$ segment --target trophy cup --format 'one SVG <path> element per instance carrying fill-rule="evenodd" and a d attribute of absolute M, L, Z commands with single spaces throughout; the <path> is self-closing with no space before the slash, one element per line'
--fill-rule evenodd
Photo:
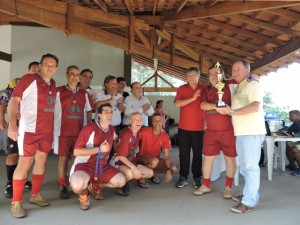
<path fill-rule="evenodd" d="M 220 69 L 221 66 L 219 62 L 217 62 L 215 66 L 217 69 L 217 83 L 215 85 L 216 89 L 217 87 L 218 102 L 216 103 L 216 107 L 219 108 L 226 107 L 225 101 L 224 103 L 222 100 L 222 99 L 224 92 L 222 91 L 223 87 L 224 89 L 225 83 L 223 83 L 223 75 Z"/>

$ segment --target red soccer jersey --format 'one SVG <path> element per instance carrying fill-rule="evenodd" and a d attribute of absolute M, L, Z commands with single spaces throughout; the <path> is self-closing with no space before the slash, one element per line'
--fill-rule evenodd
<path fill-rule="evenodd" d="M 141 138 L 140 149 L 138 153 L 138 157 L 145 156 L 149 156 L 159 158 L 161 153 L 161 148 L 167 149 L 171 149 L 171 145 L 169 136 L 164 130 L 159 134 L 154 134 L 153 131 L 152 127 L 147 127 L 149 128 L 142 129 L 140 133 Z"/>
<path fill-rule="evenodd" d="M 179 123 L 178 127 L 185 130 L 194 131 L 203 131 L 204 129 L 204 116 L 203 112 L 200 108 L 201 101 L 201 97 L 198 97 L 197 99 L 189 104 L 182 107 L 180 107 L 180 116 Z M 201 84 L 198 84 L 197 88 L 195 90 L 188 84 L 186 84 L 179 87 L 176 94 L 175 101 L 178 100 L 182 100 L 187 99 L 192 97 L 196 90 L 201 90 L 201 94 L 205 88 L 205 86 Z"/>
<path fill-rule="evenodd" d="M 140 139 L 140 134 L 134 135 L 130 127 L 125 127 L 127 128 L 122 129 L 119 136 L 117 148 L 116 152 L 116 156 L 121 156 L 125 157 L 130 161 L 134 163 L 135 162 L 136 154 L 136 149 L 138 148 Z"/>
<path fill-rule="evenodd" d="M 224 130 L 233 129 L 231 118 L 229 115 L 224 115 L 220 114 L 215 110 L 209 110 L 205 111 L 205 118 L 207 122 L 207 130 L 218 130 L 216 131 Z M 216 104 L 218 101 L 217 89 L 209 84 L 203 92 L 201 96 L 201 100 L 202 102 L 206 102 Z M 222 98 L 222 99 L 227 105 L 231 106 L 231 95 L 229 87 L 230 86 L 226 83 L 223 90 L 224 94 Z"/>
<path fill-rule="evenodd" d="M 54 131 L 55 136 L 77 136 L 83 127 L 83 126 L 87 124 L 87 112 L 94 110 L 95 108 L 90 96 L 86 90 L 77 88 L 79 89 L 74 93 L 65 85 L 57 88 L 58 90 L 56 98 L 55 111 L 55 122 L 54 126 L 55 132 Z"/>
<path fill-rule="evenodd" d="M 99 125 L 99 123 L 91 123 L 84 127 L 83 128 L 80 132 L 74 147 L 76 149 L 87 148 L 91 148 L 99 146 L 106 140 L 107 140 L 110 147 L 112 146 L 114 134 L 114 127 L 110 125 L 108 130 L 105 132 Z M 94 155 L 86 156 L 76 156 L 73 167 L 74 166 L 80 163 L 85 163 L 92 167 L 95 167 L 96 163 L 97 154 L 92 154 Z M 110 152 L 106 152 L 108 153 L 101 153 L 101 158 L 102 162 L 101 162 L 103 166 L 106 165 L 109 157 Z"/>
<path fill-rule="evenodd" d="M 51 78 L 49 86 L 39 74 L 25 74 L 21 79 L 12 94 L 12 97 L 22 97 L 19 106 L 19 132 L 45 133 L 53 133 L 54 108 L 55 104 L 55 97 L 57 91 L 55 81 Z"/>

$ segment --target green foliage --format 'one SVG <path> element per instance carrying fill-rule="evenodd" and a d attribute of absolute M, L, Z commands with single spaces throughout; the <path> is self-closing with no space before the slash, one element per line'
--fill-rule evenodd
<path fill-rule="evenodd" d="M 277 114 L 277 116 L 284 120 L 286 121 L 284 122 L 289 122 L 289 114 L 290 108 L 287 106 L 277 107 L 279 106 L 274 106 L 272 99 L 272 94 L 269 92 L 265 92 L 265 94 L 263 100 L 263 108 L 265 112 L 273 112 Z"/>
<path fill-rule="evenodd" d="M 155 73 L 155 69 L 140 64 L 134 61 L 132 63 L 132 82 L 138 81 L 138 82 L 142 83 L 148 79 Z M 178 87 L 184 83 L 184 82 L 171 76 L 167 74 L 165 74 L 160 71 L 157 73 L 169 82 L 176 87 Z M 151 93 L 145 93 L 146 95 L 157 96 L 174 96 L 176 92 L 170 92 L 166 93 L 162 92 L 153 92 Z M 157 79 L 158 87 L 169 87 L 169 85 L 161 79 L 159 78 Z M 155 83 L 154 77 L 148 81 L 144 86 L 145 87 L 154 87 Z"/>

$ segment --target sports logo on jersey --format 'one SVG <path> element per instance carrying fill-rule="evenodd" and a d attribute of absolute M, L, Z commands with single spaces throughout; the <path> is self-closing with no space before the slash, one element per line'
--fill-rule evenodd
<path fill-rule="evenodd" d="M 55 103 L 56 100 L 54 96 L 49 96 L 47 99 L 48 106 L 49 105 L 54 107 Z"/>
<path fill-rule="evenodd" d="M 69 105 L 68 112 L 73 114 L 75 114 L 73 113 L 77 114 L 81 113 L 81 108 L 79 106 L 75 105 L 71 105 L 70 107 Z"/>

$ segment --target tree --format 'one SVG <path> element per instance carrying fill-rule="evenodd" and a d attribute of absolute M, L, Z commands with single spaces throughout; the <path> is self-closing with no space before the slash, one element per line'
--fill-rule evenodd
<path fill-rule="evenodd" d="M 286 122 L 289 122 L 289 113 L 288 113 L 290 110 L 288 106 L 281 106 L 283 107 L 274 106 L 274 104 L 272 100 L 272 94 L 269 92 L 265 92 L 265 94 L 263 100 L 263 108 L 265 112 L 270 112 L 275 113 L 278 117 L 282 119 Z"/>

